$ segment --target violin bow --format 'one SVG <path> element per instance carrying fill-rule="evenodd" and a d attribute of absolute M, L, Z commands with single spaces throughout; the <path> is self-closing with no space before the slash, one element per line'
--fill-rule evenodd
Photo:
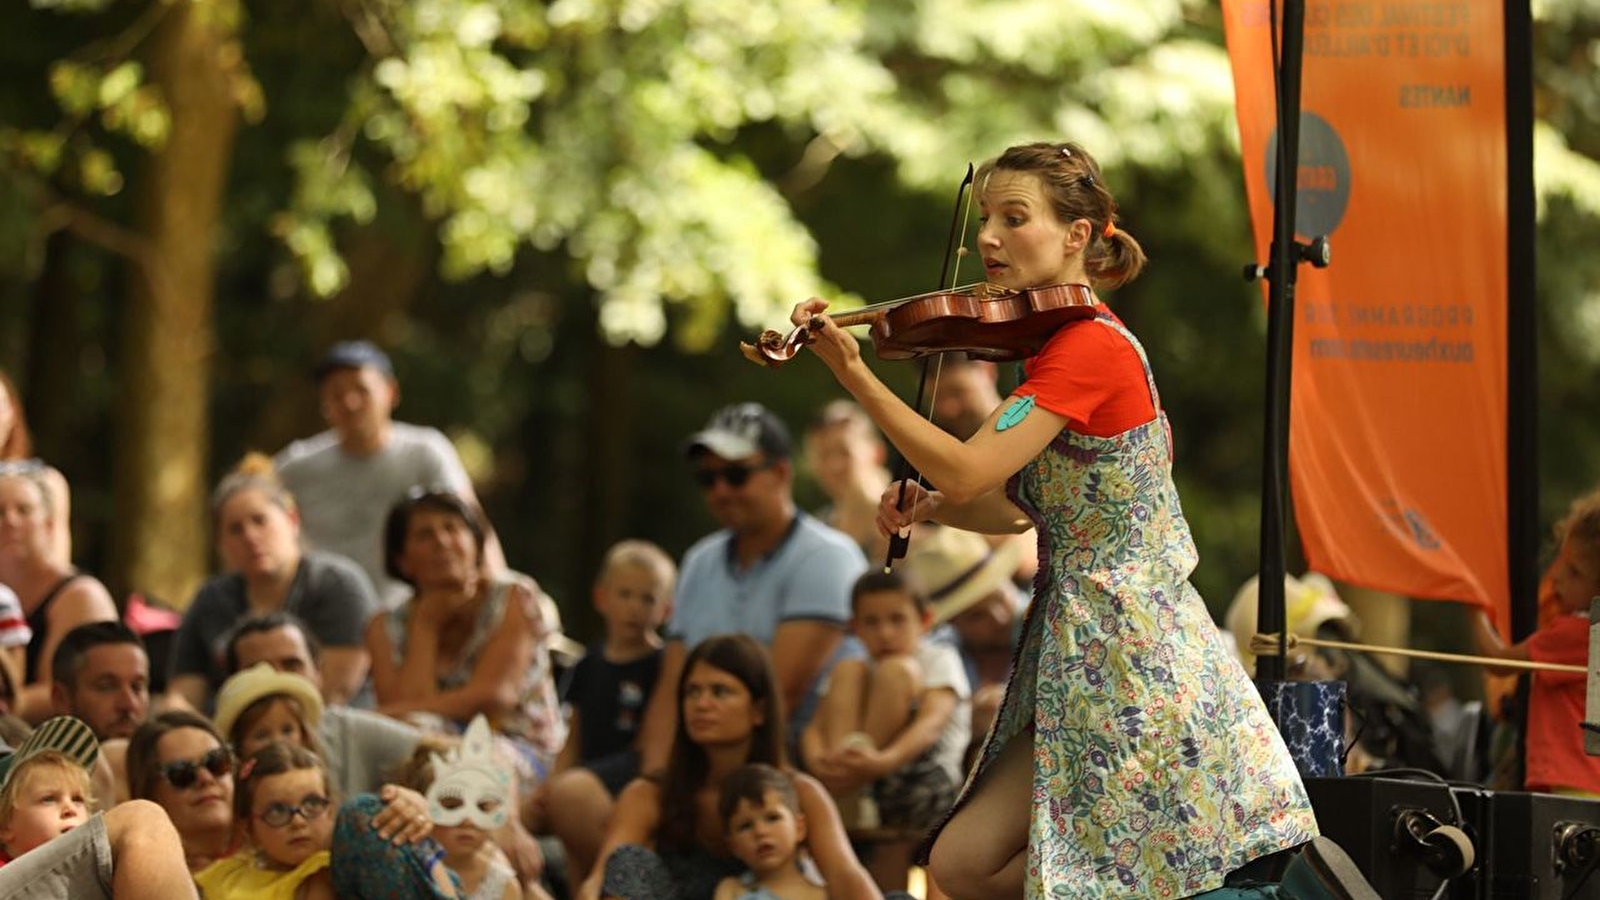
<path fill-rule="evenodd" d="M 939 280 L 940 289 L 952 290 L 959 273 L 959 257 L 963 255 L 965 234 L 963 226 L 970 213 L 971 197 L 970 189 L 974 179 L 974 165 L 969 162 L 963 179 L 958 187 L 956 199 Z M 899 454 L 893 475 L 900 484 L 897 508 L 904 508 L 907 481 L 914 478 L 919 487 L 923 486 L 922 475 L 913 468 L 904 454 Z M 891 535 L 883 568 L 886 573 L 890 571 L 895 560 L 904 558 L 909 546 L 909 527 L 905 534 L 897 533 Z M 929 359 L 925 358 L 913 408 L 931 420 L 932 398 L 928 398 L 928 412 L 922 413 L 928 386 Z M 934 388 L 932 393 L 936 396 L 938 376 L 943 356 L 941 352 L 934 370 Z"/>

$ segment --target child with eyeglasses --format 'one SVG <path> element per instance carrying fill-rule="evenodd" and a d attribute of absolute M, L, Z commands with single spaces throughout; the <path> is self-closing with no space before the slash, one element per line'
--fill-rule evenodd
<path fill-rule="evenodd" d="M 334 828 L 333 803 L 326 768 L 314 753 L 295 745 L 274 741 L 242 761 L 235 779 L 234 812 L 248 846 L 242 851 L 212 864 L 194 875 L 207 900 L 318 900 L 335 898 L 329 867 Z M 165 777 L 174 782 L 171 771 Z"/>

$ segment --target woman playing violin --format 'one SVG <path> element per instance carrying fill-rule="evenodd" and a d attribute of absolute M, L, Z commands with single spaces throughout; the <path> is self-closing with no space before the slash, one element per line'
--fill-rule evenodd
<path fill-rule="evenodd" d="M 1312 810 L 1290 757 L 1252 683 L 1223 645 L 1205 605 L 1187 580 L 1197 557 L 1172 479 L 1169 433 L 1144 350 L 1124 324 L 1096 298 L 1092 315 L 1062 324 L 1026 364 L 1026 379 L 965 443 L 940 430 L 898 399 L 863 362 L 857 341 L 824 315 L 825 301 L 813 298 L 795 307 L 792 320 L 815 329 L 814 350 L 887 436 L 937 490 L 891 485 L 880 504 L 878 526 L 888 535 L 925 519 L 988 534 L 1037 529 L 1041 564 L 1003 705 L 978 757 L 978 771 L 931 842 L 930 874 L 948 895 L 964 897 L 1188 897 L 1219 889 L 1245 864 L 1310 841 L 1317 835 Z M 1067 282 L 1113 289 L 1138 275 L 1146 259 L 1137 241 L 1115 224 L 1116 205 L 1093 158 L 1075 143 L 1016 146 L 981 167 L 973 184 L 982 224 L 976 241 L 988 279 L 1014 291 Z M 1331 896 L 1363 897 L 1359 876 L 1345 857 Z"/>

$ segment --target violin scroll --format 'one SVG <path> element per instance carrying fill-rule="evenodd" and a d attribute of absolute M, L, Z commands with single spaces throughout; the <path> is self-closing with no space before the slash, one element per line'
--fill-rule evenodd
<path fill-rule="evenodd" d="M 821 325 L 819 319 L 814 324 L 810 323 L 795 328 L 786 334 L 773 329 L 766 329 L 757 337 L 754 343 L 740 342 L 741 353 L 750 361 L 768 368 L 777 368 L 795 357 L 804 346 L 812 342 L 815 328 Z"/>

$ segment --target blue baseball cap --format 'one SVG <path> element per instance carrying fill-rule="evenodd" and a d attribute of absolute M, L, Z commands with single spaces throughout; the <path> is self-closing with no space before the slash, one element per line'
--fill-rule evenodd
<path fill-rule="evenodd" d="M 327 352 L 314 369 L 314 377 L 319 383 L 333 372 L 342 369 L 354 369 L 370 367 L 390 378 L 395 377 L 389 356 L 371 342 L 366 340 L 353 340 L 336 343 Z"/>

